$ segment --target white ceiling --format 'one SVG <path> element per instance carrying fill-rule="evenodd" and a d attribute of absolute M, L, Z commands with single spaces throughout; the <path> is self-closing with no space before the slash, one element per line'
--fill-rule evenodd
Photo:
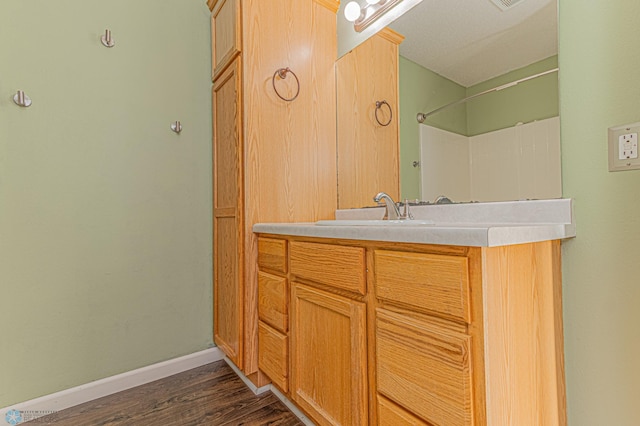
<path fill-rule="evenodd" d="M 489 0 L 424 0 L 389 26 L 406 37 L 400 47 L 401 55 L 447 78 L 467 87 L 557 54 L 557 0 L 523 0 L 504 12 Z"/>

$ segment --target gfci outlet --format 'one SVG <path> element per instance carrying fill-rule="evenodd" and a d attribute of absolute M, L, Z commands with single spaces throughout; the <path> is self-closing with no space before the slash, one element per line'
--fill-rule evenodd
<path fill-rule="evenodd" d="M 640 132 L 640 122 L 635 123 L 608 128 L 609 171 L 620 171 L 636 169 L 640 169 L 640 159 L 638 153 L 638 135 Z"/>
<path fill-rule="evenodd" d="M 638 133 L 629 133 L 627 134 L 620 135 L 618 139 L 619 143 L 618 154 L 618 158 L 621 160 L 638 158 Z"/>

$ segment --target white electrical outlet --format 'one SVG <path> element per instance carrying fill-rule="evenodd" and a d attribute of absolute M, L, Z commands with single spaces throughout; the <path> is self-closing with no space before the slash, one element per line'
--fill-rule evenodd
<path fill-rule="evenodd" d="M 620 160 L 629 159 L 633 159 L 638 158 L 638 133 L 627 133 L 619 136 L 619 148 L 618 157 Z"/>
<path fill-rule="evenodd" d="M 609 161 L 609 171 L 620 171 L 636 169 L 640 169 L 640 161 L 638 147 L 638 135 L 640 132 L 640 122 L 608 128 L 608 135 Z"/>

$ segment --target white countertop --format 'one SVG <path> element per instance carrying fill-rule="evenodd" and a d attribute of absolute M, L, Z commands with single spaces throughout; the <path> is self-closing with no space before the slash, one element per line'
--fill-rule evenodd
<path fill-rule="evenodd" d="M 369 226 L 319 226 L 314 223 L 261 223 L 253 225 L 253 232 L 260 233 L 327 238 L 434 244 L 447 245 L 491 247 L 570 238 L 575 237 L 576 232 L 572 217 L 572 204 L 570 199 L 482 203 L 419 206 L 411 209 L 415 218 L 434 221 L 435 225 Z M 384 214 L 384 208 L 336 210 L 336 219 L 381 219 Z"/>

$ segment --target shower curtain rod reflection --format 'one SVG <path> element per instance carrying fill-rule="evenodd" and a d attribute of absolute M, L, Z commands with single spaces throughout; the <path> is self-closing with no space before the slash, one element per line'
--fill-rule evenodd
<path fill-rule="evenodd" d="M 443 110 L 451 107 L 468 101 L 472 99 L 489 93 L 499 91 L 511 87 L 516 86 L 517 84 L 559 71 L 559 68 L 555 68 L 530 76 L 486 90 L 470 96 L 450 103 L 431 111 L 427 113 L 423 113 L 419 112 L 416 118 L 419 123 L 423 123 L 426 119 L 428 117 L 434 114 Z"/>

